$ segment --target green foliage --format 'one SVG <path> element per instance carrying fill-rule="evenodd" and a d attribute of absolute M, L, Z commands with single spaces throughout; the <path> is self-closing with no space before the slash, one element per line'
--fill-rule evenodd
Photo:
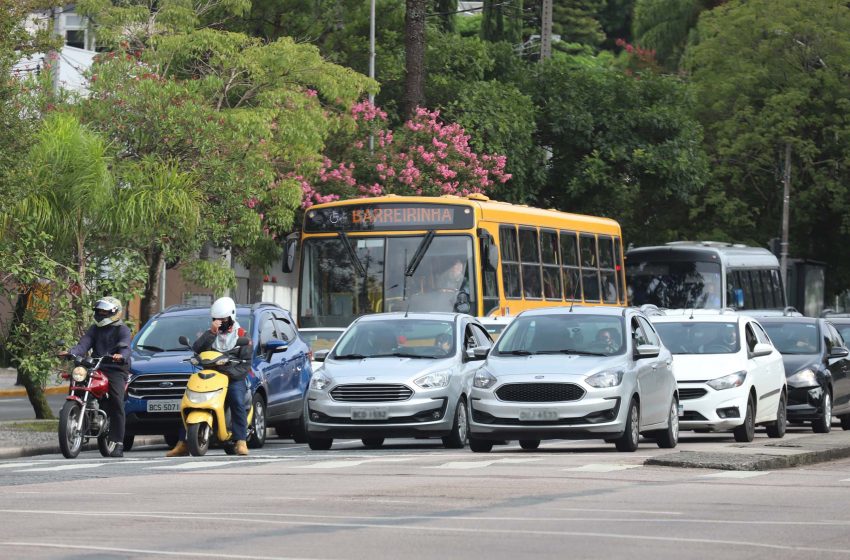
<path fill-rule="evenodd" d="M 223 261 L 201 260 L 194 260 L 180 268 L 182 278 L 186 281 L 211 290 L 214 294 L 219 295 L 236 288 L 236 280 L 234 270 Z"/>
<path fill-rule="evenodd" d="M 523 21 L 523 0 L 484 0 L 482 8 L 481 37 L 485 40 L 494 42 L 505 41 L 514 44 L 518 44 L 522 41 Z"/>
<path fill-rule="evenodd" d="M 13 358 L 13 363 L 33 381 L 37 384 L 44 385 L 57 370 L 59 363 L 56 352 L 65 348 L 57 348 L 57 340 L 71 341 L 76 339 L 78 319 L 72 309 L 69 295 L 63 295 L 59 297 L 51 297 L 49 305 L 40 305 L 26 310 L 22 322 L 10 332 L 4 345 Z"/>

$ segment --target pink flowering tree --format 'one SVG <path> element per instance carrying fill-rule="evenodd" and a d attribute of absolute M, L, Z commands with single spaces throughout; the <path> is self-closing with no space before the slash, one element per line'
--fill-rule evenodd
<path fill-rule="evenodd" d="M 469 146 L 470 137 L 459 124 L 441 122 L 439 112 L 419 108 L 414 116 L 399 129 L 391 130 L 388 126 L 386 113 L 367 101 L 354 104 L 351 110 L 353 133 L 329 147 L 321 167 L 313 180 L 299 176 L 305 207 L 342 198 L 367 197 L 389 194 L 436 196 L 447 194 L 460 195 L 486 192 L 495 185 L 507 182 L 511 176 L 505 172 L 506 157 L 501 155 L 477 154 Z"/>

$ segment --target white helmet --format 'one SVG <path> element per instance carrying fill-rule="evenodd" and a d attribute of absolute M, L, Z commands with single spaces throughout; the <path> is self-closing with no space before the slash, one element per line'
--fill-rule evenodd
<path fill-rule="evenodd" d="M 123 310 L 121 302 L 115 298 L 107 296 L 96 301 L 93 307 L 95 324 L 99 327 L 104 327 L 119 321 Z"/>
<path fill-rule="evenodd" d="M 212 305 L 210 311 L 210 315 L 213 320 L 218 319 L 231 318 L 234 322 L 236 319 L 236 305 L 233 299 L 229 297 L 223 297 L 216 300 Z"/>

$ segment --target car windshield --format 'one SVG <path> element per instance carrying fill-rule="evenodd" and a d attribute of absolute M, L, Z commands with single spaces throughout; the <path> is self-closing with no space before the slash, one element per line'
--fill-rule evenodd
<path fill-rule="evenodd" d="M 331 349 L 343 331 L 339 330 L 312 330 L 306 331 L 302 329 L 300 333 L 302 337 L 310 347 L 310 349 L 314 352 Z"/>
<path fill-rule="evenodd" d="M 329 359 L 358 359 L 384 357 L 436 358 L 445 358 L 455 354 L 455 331 L 453 322 L 447 321 L 407 318 L 376 321 L 364 321 L 354 324 L 340 339 Z"/>
<path fill-rule="evenodd" d="M 608 356 L 625 352 L 625 344 L 623 322 L 622 318 L 614 316 L 581 314 L 570 314 L 521 316 L 515 319 L 498 340 L 495 353 L 499 355 L 567 354 Z"/>
<path fill-rule="evenodd" d="M 775 346 L 783 354 L 814 354 L 820 352 L 819 334 L 816 323 L 776 322 L 760 321 L 767 332 Z"/>
<path fill-rule="evenodd" d="M 740 351 L 740 343 L 738 333 L 738 326 L 736 322 L 704 322 L 683 321 L 679 322 L 659 322 L 653 323 L 665 346 L 674 354 L 732 354 Z"/>
<path fill-rule="evenodd" d="M 508 325 L 508 323 L 483 323 L 484 328 L 490 335 L 493 340 L 494 341 L 498 340 L 502 333 Z"/>
<path fill-rule="evenodd" d="M 850 344 L 850 324 L 841 324 L 843 325 L 834 324 L 835 327 L 841 335 L 846 344 Z"/>
<path fill-rule="evenodd" d="M 208 314 L 187 315 L 176 314 L 159 316 L 148 322 L 138 336 L 133 347 L 136 350 L 142 353 L 154 353 L 166 351 L 181 351 L 186 349 L 178 341 L 179 336 L 186 336 L 191 344 L 201 336 L 210 326 L 210 318 Z M 251 315 L 247 313 L 238 313 L 237 322 L 246 332 L 251 333 Z"/>

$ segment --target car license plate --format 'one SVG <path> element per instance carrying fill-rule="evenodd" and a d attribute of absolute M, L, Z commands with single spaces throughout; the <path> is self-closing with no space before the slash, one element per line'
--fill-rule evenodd
<path fill-rule="evenodd" d="M 351 408 L 351 420 L 384 420 L 388 418 L 388 408 Z"/>
<path fill-rule="evenodd" d="M 519 421 L 553 421 L 558 419 L 558 414 L 556 410 L 538 409 L 528 409 L 519 411 Z"/>
<path fill-rule="evenodd" d="M 157 413 L 174 412 L 179 412 L 181 401 L 179 400 L 149 400 L 147 403 L 147 412 Z"/>

